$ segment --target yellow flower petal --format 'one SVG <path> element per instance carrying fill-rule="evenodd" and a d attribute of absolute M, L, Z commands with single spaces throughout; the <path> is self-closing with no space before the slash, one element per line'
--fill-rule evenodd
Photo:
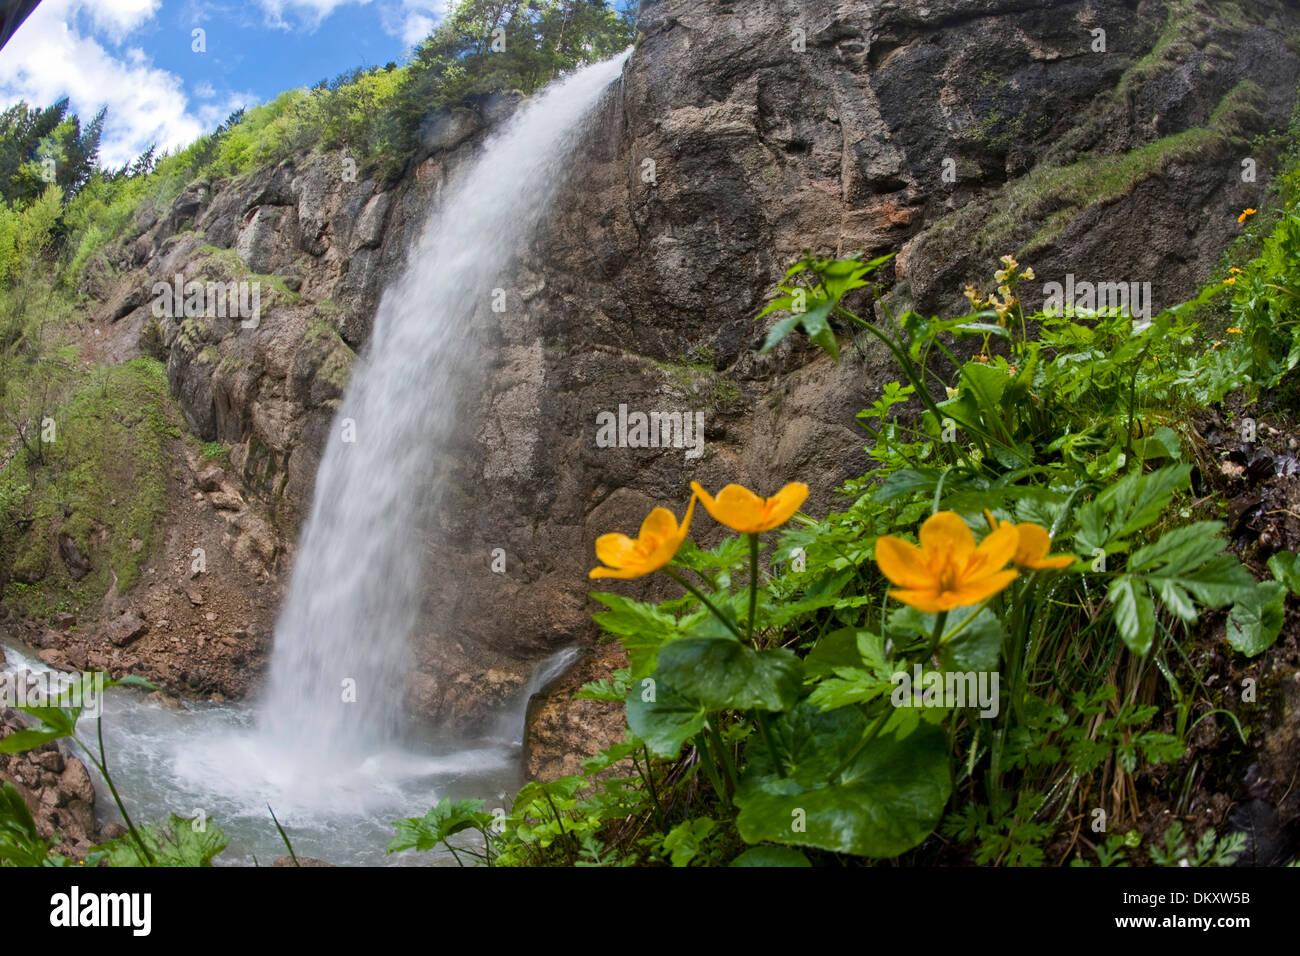
<path fill-rule="evenodd" d="M 1016 570 L 1006 570 L 963 585 L 954 590 L 944 593 L 942 600 L 948 605 L 945 610 L 951 610 L 952 608 L 977 604 L 1004 589 L 1019 575 Z"/>
<path fill-rule="evenodd" d="M 1014 563 L 1023 568 L 1037 570 L 1065 568 L 1074 563 L 1075 558 L 1071 555 L 1061 555 L 1047 556 L 1051 546 L 1051 537 L 1047 530 L 1034 523 L 1022 523 L 1016 526 L 1019 537 L 1019 543 L 1013 559 Z"/>
<path fill-rule="evenodd" d="M 978 579 L 998 571 L 1007 565 L 1017 551 L 1019 536 L 1016 527 L 1004 523 L 999 528 L 987 535 L 968 560 L 963 572 L 963 580 Z"/>
<path fill-rule="evenodd" d="M 596 556 L 606 567 L 598 567 L 589 572 L 589 578 L 608 578 L 631 579 L 647 575 L 666 566 L 676 554 L 687 535 L 696 500 L 693 495 L 685 515 L 679 526 L 671 510 L 660 507 L 654 508 L 642 523 L 638 539 L 634 541 L 623 534 L 613 533 L 600 536 L 596 542 Z"/>
<path fill-rule="evenodd" d="M 807 498 L 809 491 L 808 486 L 802 483 L 790 483 L 770 498 L 762 498 L 743 486 L 732 484 L 725 486 L 715 499 L 696 482 L 692 482 L 692 489 L 714 520 L 741 533 L 759 533 L 779 526 L 789 520 Z"/>
<path fill-rule="evenodd" d="M 962 518 L 954 512 L 945 511 L 935 513 L 922 524 L 919 534 L 922 549 L 930 560 L 932 570 L 939 570 L 934 567 L 936 557 L 941 557 L 955 567 L 963 567 L 975 550 L 974 536 Z"/>
<path fill-rule="evenodd" d="M 934 614 L 950 609 L 943 606 L 939 591 L 919 590 L 892 590 L 888 592 L 889 595 L 902 603 L 910 605 L 923 613 Z"/>
<path fill-rule="evenodd" d="M 926 561 L 924 552 L 919 548 L 901 539 L 891 536 L 882 536 L 876 542 L 876 560 L 881 571 L 891 582 L 905 589 L 923 589 L 933 582 L 933 576 Z"/>

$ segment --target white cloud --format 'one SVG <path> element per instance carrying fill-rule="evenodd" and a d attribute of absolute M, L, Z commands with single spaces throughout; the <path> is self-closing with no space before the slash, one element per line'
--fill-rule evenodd
<path fill-rule="evenodd" d="M 104 105 L 109 110 L 100 148 L 101 163 L 111 168 L 132 160 L 152 142 L 161 150 L 184 147 L 222 120 L 237 106 L 257 101 L 253 94 L 233 94 L 224 100 L 192 108 L 180 76 L 154 66 L 146 52 L 137 45 L 111 53 L 96 37 L 83 34 L 78 26 L 78 15 L 83 13 L 118 46 L 133 31 L 144 25 L 159 8 L 159 0 L 95 0 L 93 5 L 82 0 L 45 0 L 21 27 L 0 58 L 0 100 L 7 104 L 21 100 L 44 107 L 66 94 L 74 111 L 86 122 Z"/>
<path fill-rule="evenodd" d="M 379 8 L 382 28 L 391 36 L 400 37 L 408 49 L 415 46 L 431 33 L 447 12 L 448 0 L 391 0 Z"/>
<path fill-rule="evenodd" d="M 153 17 L 161 5 L 161 0 L 96 0 L 93 4 L 74 4 L 86 10 L 97 27 L 109 35 L 115 42 L 121 40 L 127 34 Z"/>
<path fill-rule="evenodd" d="M 266 13 L 268 22 L 272 26 L 284 29 L 291 29 L 297 26 L 305 26 L 313 30 L 337 8 L 355 3 L 362 5 L 368 4 L 372 0 L 258 0 Z"/>

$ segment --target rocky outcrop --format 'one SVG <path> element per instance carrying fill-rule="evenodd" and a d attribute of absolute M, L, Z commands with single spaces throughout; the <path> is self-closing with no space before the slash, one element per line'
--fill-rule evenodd
<path fill-rule="evenodd" d="M 12 783 L 29 808 L 40 836 L 57 853 L 82 859 L 91 846 L 116 833 L 103 833 L 95 815 L 95 788 L 86 766 L 57 741 L 50 741 L 32 750 L 17 754 L 0 754 L 0 780 Z M 31 719 L 12 708 L 0 708 L 0 738 L 28 727 Z"/>
<path fill-rule="evenodd" d="M 507 313 L 479 315 L 490 368 L 459 397 L 466 405 L 438 525 L 410 699 L 429 716 L 468 725 L 521 684 L 533 662 L 562 646 L 593 643 L 587 578 L 597 534 L 634 529 L 653 505 L 684 507 L 692 478 L 712 488 L 736 479 L 763 491 L 798 478 L 814 488 L 806 510 L 825 514 L 841 481 L 868 467 L 852 417 L 897 376 L 879 350 L 860 344 L 835 363 L 795 341 L 759 357 L 763 329 L 752 321 L 776 281 L 800 251 L 897 253 L 889 299 L 936 312 L 958 309 L 964 284 L 986 280 L 998 255 L 1016 251 L 1044 283 L 1071 273 L 1090 280 L 1151 282 L 1157 309 L 1195 291 L 1235 233 L 1237 212 L 1263 203 L 1273 157 L 1254 137 L 1288 122 L 1300 73 L 1300 11 L 1279 0 L 1227 7 L 1197 0 L 899 0 L 644 0 L 637 50 L 598 112 L 559 202 L 505 285 Z M 169 381 L 196 436 L 229 444 L 233 490 L 265 527 L 243 530 L 247 557 L 265 559 L 282 575 L 348 371 L 366 342 L 381 290 L 400 268 L 410 240 L 507 101 L 479 113 L 439 114 L 427 123 L 426 151 L 394 188 L 348 179 L 340 156 L 311 155 L 233 182 L 192 183 L 167 209 L 139 211 L 134 235 L 89 268 L 115 355 L 152 347 L 167 362 Z M 568 704 L 578 671 L 535 704 L 529 766 L 542 775 L 563 772 L 614 733 L 617 709 Z M 211 320 L 154 316 L 136 290 L 179 275 L 202 281 L 259 283 L 261 315 Z M 680 448 L 598 448 L 595 416 L 618 408 L 702 414 L 705 443 L 699 458 Z M 583 675 L 616 666 L 609 655 L 585 659 Z M 620 586 L 621 591 L 650 595 L 652 583 Z"/>

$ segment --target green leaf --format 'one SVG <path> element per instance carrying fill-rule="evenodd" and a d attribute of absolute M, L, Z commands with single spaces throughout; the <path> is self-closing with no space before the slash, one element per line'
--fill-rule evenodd
<path fill-rule="evenodd" d="M 763 747 L 753 757 L 735 795 L 738 828 L 745 841 L 809 846 L 881 859 L 896 856 L 920 843 L 936 826 L 951 792 L 946 732 L 924 723 L 904 741 L 881 735 L 862 747 L 868 722 L 856 707 L 823 712 L 805 703 L 779 720 L 777 733 L 786 747 L 781 757 L 788 775 L 780 777 Z"/>
<path fill-rule="evenodd" d="M 427 852 L 454 835 L 468 829 L 484 830 L 492 823 L 493 815 L 482 811 L 483 800 L 470 799 L 453 802 L 450 798 L 445 798 L 420 818 L 409 818 L 392 822 L 398 833 L 391 841 L 387 849 L 389 854 L 409 850 Z"/>
<path fill-rule="evenodd" d="M 654 670 L 657 652 L 660 646 L 680 635 L 677 618 L 653 605 L 636 601 L 614 593 L 599 592 L 589 595 L 610 609 L 592 615 L 594 621 L 605 631 L 618 637 L 627 652 L 633 677 L 640 677 Z"/>
<path fill-rule="evenodd" d="M 1300 555 L 1287 551 L 1282 551 L 1272 556 L 1268 561 L 1267 566 L 1274 579 L 1286 586 L 1290 593 L 1300 595 Z"/>
<path fill-rule="evenodd" d="M 840 668 L 849 668 L 861 666 L 862 660 L 858 647 L 857 637 L 859 632 L 857 628 L 841 628 L 823 635 L 804 659 L 804 670 L 807 678 L 816 678 L 828 676 Z"/>
<path fill-rule="evenodd" d="M 685 821 L 674 827 L 664 838 L 663 847 L 670 852 L 672 867 L 686 867 L 700 853 L 701 845 L 716 827 L 715 821 L 709 818 L 698 818 Z"/>
<path fill-rule="evenodd" d="M 760 845 L 748 849 L 732 860 L 729 866 L 734 867 L 779 867 L 810 868 L 811 864 L 803 853 L 790 847 L 771 845 Z"/>
<path fill-rule="evenodd" d="M 1143 460 L 1149 460 L 1162 458 L 1179 459 L 1182 455 L 1182 449 L 1181 440 L 1177 434 L 1167 426 L 1160 426 L 1153 435 L 1140 439 L 1133 444 L 1134 453 Z"/>
<path fill-rule="evenodd" d="M 1004 638 L 1004 628 L 997 615 L 985 606 L 954 638 L 946 639 L 941 648 L 940 659 L 943 670 L 982 672 L 996 671 Z M 953 623 L 961 622 L 960 616 Z"/>
<path fill-rule="evenodd" d="M 626 701 L 627 722 L 632 732 L 642 739 L 654 755 L 665 758 L 674 758 L 679 754 L 684 743 L 705 728 L 708 712 L 699 701 L 691 700 L 674 691 L 656 675 L 636 681 L 629 691 Z"/>
<path fill-rule="evenodd" d="M 29 706 L 18 707 L 18 709 L 38 719 L 39 723 L 34 727 L 18 731 L 0 739 L 0 753 L 18 753 L 30 750 L 52 740 L 73 736 L 82 707 Z"/>
<path fill-rule="evenodd" d="M 709 713 L 727 710 L 747 710 L 782 711 L 791 708 L 799 695 L 803 678 L 801 662 L 795 654 L 785 648 L 771 648 L 760 651 L 732 639 L 718 638 L 690 638 L 671 643 L 660 650 L 658 672 L 661 679 L 681 695 L 700 702 Z"/>
<path fill-rule="evenodd" d="M 1273 645 L 1281 631 L 1285 618 L 1284 602 L 1287 591 L 1285 586 L 1275 581 L 1264 581 L 1257 584 L 1255 588 L 1240 595 L 1229 614 L 1227 624 L 1227 639 L 1233 648 L 1248 656 L 1258 655 Z"/>
<path fill-rule="evenodd" d="M 799 315 L 800 323 L 811 341 L 817 344 L 833 358 L 838 359 L 839 352 L 837 343 L 828 321 L 834 302 L 827 301 Z"/>
<path fill-rule="evenodd" d="M 798 313 L 779 321 L 770 327 L 760 352 L 765 354 L 771 351 L 795 329 L 799 326 L 801 317 Z"/>
<path fill-rule="evenodd" d="M 23 867 L 68 865 L 66 858 L 48 853 L 48 845 L 42 839 L 26 804 L 18 790 L 9 781 L 0 781 L 0 864 Z"/>
<path fill-rule="evenodd" d="M 164 867 L 210 867 L 212 858 L 227 848 L 228 840 L 223 831 L 211 822 L 184 818 L 173 813 L 165 823 L 138 827 L 139 835 L 149 850 L 156 865 Z M 129 833 L 92 848 L 107 857 L 110 867 L 136 867 L 148 865 L 133 837 Z"/>
<path fill-rule="evenodd" d="M 1122 639 L 1130 651 L 1140 656 L 1145 655 L 1153 643 L 1155 632 L 1155 610 L 1147 584 L 1126 574 L 1118 578 L 1112 584 L 1108 593 L 1108 600 L 1113 605 L 1115 623 Z"/>

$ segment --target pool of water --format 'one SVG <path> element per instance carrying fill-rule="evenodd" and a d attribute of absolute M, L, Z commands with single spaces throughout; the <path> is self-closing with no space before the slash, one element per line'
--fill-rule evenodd
<path fill-rule="evenodd" d="M 516 707 L 498 722 L 497 733 L 477 739 L 451 739 L 428 727 L 418 734 L 418 743 L 369 753 L 362 761 L 328 760 L 278 750 L 256 731 L 254 710 L 245 702 L 169 704 L 127 686 L 106 691 L 103 722 L 108 766 L 129 813 L 137 824 L 165 819 L 171 812 L 187 818 L 202 813 L 226 833 L 230 844 L 213 865 L 267 865 L 287 851 L 270 815 L 269 805 L 288 834 L 296 854 L 340 865 L 457 865 L 446 852 L 386 854 L 395 819 L 420 816 L 442 799 L 483 798 L 487 809 L 509 806 L 509 800 L 522 782 L 522 710 L 529 694 L 572 658 L 563 653 L 542 666 Z M 30 650 L 6 644 L 5 671 L 48 671 Z M 121 820 L 106 786 L 97 778 L 97 812 L 102 821 Z M 96 726 L 85 717 L 78 727 L 81 738 L 93 745 Z M 460 838 L 477 850 L 473 834 Z"/>

